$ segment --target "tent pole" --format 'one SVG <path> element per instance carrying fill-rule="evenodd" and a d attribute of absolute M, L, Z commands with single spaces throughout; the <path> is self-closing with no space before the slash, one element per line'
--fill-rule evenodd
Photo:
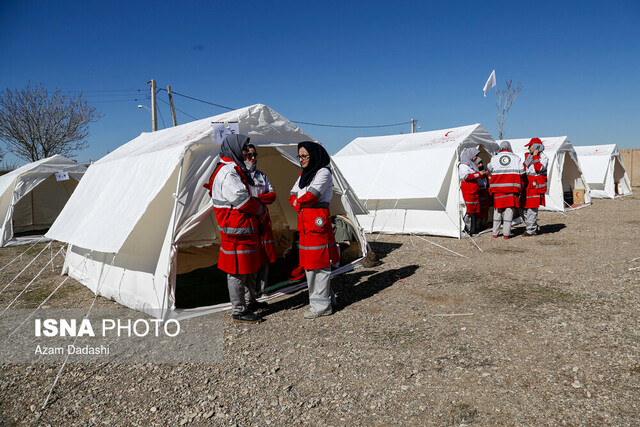
<path fill-rule="evenodd" d="M 167 272 L 165 276 L 167 280 L 167 284 L 166 291 L 163 296 L 162 307 L 165 308 L 167 304 L 167 299 L 171 291 L 171 278 L 176 271 L 173 267 L 174 261 L 177 262 L 177 244 L 174 240 L 177 220 L 177 210 L 182 178 L 184 162 L 184 158 L 190 151 L 188 148 L 182 157 L 177 180 L 176 191 L 173 195 L 174 199 L 173 215 L 171 227 L 169 260 L 167 268 Z M 163 318 L 165 318 L 167 313 L 163 313 Z"/>

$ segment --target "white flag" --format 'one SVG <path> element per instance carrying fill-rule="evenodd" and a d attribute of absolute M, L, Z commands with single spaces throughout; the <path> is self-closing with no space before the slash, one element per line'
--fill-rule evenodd
<path fill-rule="evenodd" d="M 495 68 L 490 75 L 486 83 L 485 84 L 483 89 L 484 97 L 486 97 L 486 92 L 497 85 L 496 84 Z"/>

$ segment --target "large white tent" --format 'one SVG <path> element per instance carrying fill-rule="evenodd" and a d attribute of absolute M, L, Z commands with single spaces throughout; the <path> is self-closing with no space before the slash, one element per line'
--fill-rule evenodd
<path fill-rule="evenodd" d="M 582 169 L 590 189 L 591 198 L 613 198 L 617 196 L 628 195 L 632 193 L 631 184 L 625 168 L 619 151 L 616 144 L 609 144 L 605 145 L 581 146 L 574 146 L 579 158 Z"/>
<path fill-rule="evenodd" d="M 588 184 L 583 173 L 577 153 L 567 136 L 560 137 L 552 137 L 540 138 L 545 148 L 544 153 L 549 159 L 547 178 L 547 191 L 545 197 L 545 205 L 541 210 L 563 211 L 581 207 L 591 203 Z M 584 190 L 584 205 L 568 205 L 565 200 L 564 193 L 575 189 Z M 523 139 L 507 139 L 511 144 L 514 153 L 520 156 L 523 161 L 528 150 L 525 146 L 532 138 Z"/>
<path fill-rule="evenodd" d="M 468 147 L 481 147 L 481 156 L 486 164 L 499 147 L 486 129 L 480 123 L 467 126 L 419 133 L 357 138 L 335 154 L 334 160 L 370 213 L 358 216 L 360 223 L 367 232 L 379 232 L 393 234 L 427 234 L 462 238 L 464 227 L 462 217 L 465 208 L 460 189 L 458 166 L 461 152 Z"/>
<path fill-rule="evenodd" d="M 215 266 L 219 250 L 219 237 L 211 200 L 203 184 L 208 182 L 218 160 L 219 143 L 214 141 L 213 122 L 238 123 L 239 132 L 249 136 L 260 152 L 259 168 L 267 174 L 277 193 L 277 201 L 269 207 L 275 229 L 296 230 L 297 215 L 287 202 L 289 192 L 300 171 L 296 158 L 298 142 L 314 139 L 291 122 L 266 106 L 258 104 L 252 106 L 156 132 L 142 134 L 92 165 L 69 202 L 47 235 L 53 239 L 69 243 L 63 271 L 79 281 L 96 293 L 115 300 L 126 306 L 162 319 L 191 317 L 230 308 L 230 303 L 207 304 L 199 301 L 196 307 L 182 308 L 179 274 Z M 332 214 L 345 214 L 356 226 L 361 259 L 367 243 L 354 215 L 365 211 L 334 164 L 333 166 L 335 189 L 330 208 Z M 226 289 L 226 281 L 205 276 L 203 285 Z"/>
<path fill-rule="evenodd" d="M 87 168 L 60 155 L 56 155 L 25 165 L 0 177 L 0 216 L 3 220 L 0 224 L 0 247 L 24 244 L 43 239 L 42 232 L 48 229 L 53 223 L 71 196 Z"/>

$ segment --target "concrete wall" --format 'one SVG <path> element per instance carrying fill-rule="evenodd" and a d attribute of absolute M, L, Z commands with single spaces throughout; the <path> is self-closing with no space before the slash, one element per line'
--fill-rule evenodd
<path fill-rule="evenodd" d="M 628 175 L 631 181 L 632 186 L 640 186 L 640 149 L 621 149 L 620 151 L 623 162 Z"/>

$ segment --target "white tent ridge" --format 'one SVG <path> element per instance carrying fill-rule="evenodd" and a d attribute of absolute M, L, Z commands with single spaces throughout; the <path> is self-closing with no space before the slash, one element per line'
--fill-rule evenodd
<path fill-rule="evenodd" d="M 572 143 L 567 136 L 540 138 L 545 148 L 544 153 L 549 159 L 547 175 L 547 191 L 545 195 L 545 206 L 540 208 L 541 210 L 558 211 L 564 211 L 588 205 L 591 201 L 588 184 L 581 167 L 580 161 Z M 564 199 L 564 192 L 575 189 L 585 189 L 585 205 L 575 207 L 567 206 Z M 518 155 L 524 162 L 525 154 L 529 150 L 525 145 L 529 143 L 532 138 L 523 138 L 521 139 L 507 139 L 511 144 L 514 153 Z M 498 144 L 506 140 L 498 140 Z"/>
<path fill-rule="evenodd" d="M 3 221 L 0 225 L 0 247 L 31 243 L 35 241 L 47 240 L 42 236 L 34 234 L 51 226 L 72 194 L 87 168 L 60 155 L 56 155 L 27 164 L 0 177 L 0 217 Z M 57 180 L 55 173 L 68 173 L 68 179 Z M 18 237 L 19 234 L 26 234 L 22 237 Z"/>
<path fill-rule="evenodd" d="M 497 152 L 499 147 L 491 136 L 480 123 L 466 126 L 419 133 L 357 138 L 337 153 L 334 159 L 369 213 L 357 217 L 367 232 L 377 232 L 393 234 L 427 234 L 461 238 L 465 227 L 461 219 L 465 209 L 461 194 L 458 173 L 459 156 L 465 148 L 480 147 L 483 160 L 487 163 L 492 155 Z"/>
<path fill-rule="evenodd" d="M 274 223 L 295 231 L 297 215 L 287 202 L 288 194 L 300 171 L 296 158 L 298 141 L 316 140 L 282 116 L 265 105 L 258 104 L 152 133 L 144 133 L 98 161 L 91 166 L 71 199 L 46 236 L 70 244 L 63 270 L 98 294 L 115 300 L 128 307 L 163 319 L 192 317 L 229 308 L 227 303 L 194 308 L 180 308 L 175 302 L 177 275 L 189 263 L 189 270 L 216 265 L 219 235 L 208 190 L 204 188 L 217 163 L 220 146 L 214 143 L 212 122 L 239 122 L 239 133 L 249 136 L 260 152 L 259 168 L 266 172 L 279 197 L 269 208 Z M 359 228 L 355 214 L 366 212 L 334 164 L 334 196 L 330 207 L 332 214 L 344 213 Z M 363 234 L 359 232 L 362 256 L 367 245 Z M 227 286 L 212 282 L 212 286 Z"/>
<path fill-rule="evenodd" d="M 631 183 L 624 166 L 620 153 L 616 144 L 608 144 L 604 145 L 582 146 L 574 146 L 579 158 L 586 179 L 591 191 L 591 197 L 596 198 L 612 198 L 632 194 Z"/>

